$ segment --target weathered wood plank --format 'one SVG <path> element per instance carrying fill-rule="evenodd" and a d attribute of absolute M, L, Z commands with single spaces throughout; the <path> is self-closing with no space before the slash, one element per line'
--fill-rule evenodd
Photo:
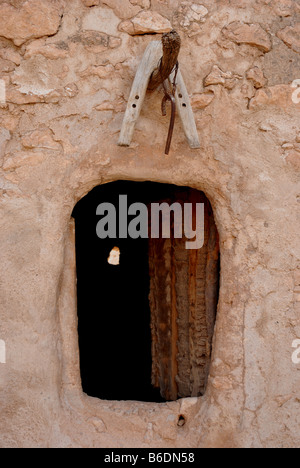
<path fill-rule="evenodd" d="M 179 69 L 177 77 L 177 88 L 175 96 L 177 109 L 178 113 L 180 116 L 185 134 L 190 147 L 193 149 L 200 149 L 200 143 L 198 133 L 194 116 L 190 101 L 189 95 L 182 76 L 180 69 Z M 170 81 L 173 82 L 175 71 L 170 76 Z"/>
<path fill-rule="evenodd" d="M 138 68 L 132 87 L 124 119 L 118 144 L 120 146 L 130 146 L 132 139 L 135 125 L 140 114 L 142 106 L 144 101 L 150 78 L 153 72 L 157 67 L 162 55 L 162 43 L 159 41 L 153 41 L 148 46 Z"/>
<path fill-rule="evenodd" d="M 219 242 L 217 229 L 210 204 L 204 194 L 191 189 L 183 193 L 176 189 L 170 198 L 159 201 L 161 203 L 179 202 L 182 206 L 186 203 L 205 203 L 205 241 L 203 247 L 198 250 L 187 250 L 185 245 L 186 239 L 174 239 L 174 226 L 172 226 L 172 239 L 149 239 L 149 246 L 151 327 L 152 331 L 152 383 L 155 387 L 160 388 L 161 394 L 166 400 L 175 400 L 179 397 L 198 397 L 205 393 L 210 368 L 212 343 L 217 309 L 219 284 Z M 193 212 L 193 225 L 196 224 L 195 212 Z"/>

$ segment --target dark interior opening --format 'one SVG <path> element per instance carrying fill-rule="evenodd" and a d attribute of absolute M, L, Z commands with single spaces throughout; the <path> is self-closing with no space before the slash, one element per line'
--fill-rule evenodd
<path fill-rule="evenodd" d="M 183 395 L 177 390 L 173 398 L 163 391 L 153 376 L 153 326 L 151 315 L 151 305 L 149 298 L 151 283 L 149 268 L 151 251 L 148 239 L 99 239 L 96 233 L 96 225 L 100 218 L 96 214 L 97 206 L 102 203 L 110 203 L 118 208 L 120 195 L 128 195 L 128 205 L 138 202 L 146 204 L 168 200 L 175 202 L 177 198 L 184 199 L 184 194 L 190 189 L 155 183 L 121 182 L 114 182 L 94 189 L 76 205 L 73 214 L 75 219 L 76 233 L 78 328 L 80 359 L 80 368 L 83 391 L 90 396 L 106 400 L 131 400 L 151 402 L 162 402 L 182 396 L 195 396 L 187 389 L 188 395 Z M 109 253 L 116 247 L 120 249 L 120 265 L 111 265 L 108 261 Z M 177 357 L 179 361 L 184 358 L 177 349 Z M 215 291 L 214 305 L 215 311 L 218 298 Z M 219 291 L 219 284 L 214 284 L 215 290 Z M 160 356 L 161 361 L 166 361 L 164 356 Z M 197 395 L 204 394 L 200 389 Z"/>

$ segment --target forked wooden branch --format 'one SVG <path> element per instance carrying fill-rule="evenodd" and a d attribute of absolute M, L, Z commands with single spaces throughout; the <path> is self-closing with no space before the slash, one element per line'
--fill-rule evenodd
<path fill-rule="evenodd" d="M 174 94 L 177 107 L 182 123 L 184 131 L 190 147 L 195 149 L 200 147 L 199 139 L 190 100 L 180 70 L 176 70 L 176 66 L 180 47 L 180 36 L 174 31 L 163 36 L 163 41 L 154 41 L 149 44 L 139 66 L 133 83 L 126 110 L 118 144 L 120 146 L 130 146 L 132 139 L 135 125 L 139 117 L 146 93 L 147 89 L 153 90 L 163 83 L 165 88 L 169 81 L 171 91 L 175 75 L 177 71 L 176 84 L 176 89 L 174 89 Z"/>
<path fill-rule="evenodd" d="M 168 79 L 173 70 L 177 63 L 181 45 L 181 40 L 179 35 L 174 29 L 170 33 L 163 34 L 162 41 L 163 55 L 160 62 L 157 67 L 153 72 L 151 76 L 148 88 L 150 90 L 154 90 L 161 84 Z"/>

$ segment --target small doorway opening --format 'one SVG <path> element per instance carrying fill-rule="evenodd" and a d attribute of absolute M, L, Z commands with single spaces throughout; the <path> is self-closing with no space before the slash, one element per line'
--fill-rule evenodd
<path fill-rule="evenodd" d="M 150 402 L 161 402 L 175 400 L 180 397 L 201 396 L 205 393 L 211 357 L 212 342 L 218 302 L 220 261 L 219 254 L 219 240 L 210 203 L 203 193 L 189 188 L 148 182 L 114 182 L 94 189 L 76 205 L 73 213 L 76 229 L 78 328 L 81 378 L 83 391 L 90 396 L 106 400 L 130 400 Z M 150 208 L 151 203 L 204 203 L 204 246 L 197 250 L 186 250 L 185 239 L 174 238 L 174 220 L 171 216 L 171 238 L 119 238 L 119 216 L 116 216 L 116 238 L 100 239 L 95 228 L 100 218 L 97 212 L 98 205 L 106 203 L 119 207 L 120 198 L 126 194 L 128 206 L 139 202 Z M 128 216 L 128 223 L 135 216 Z"/>

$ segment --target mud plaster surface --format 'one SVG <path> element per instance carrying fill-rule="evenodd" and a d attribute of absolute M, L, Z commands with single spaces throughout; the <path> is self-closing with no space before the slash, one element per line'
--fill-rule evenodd
<path fill-rule="evenodd" d="M 111 0 L 101 1 L 18 0 L 0 3 L 0 75 L 6 84 L 7 103 L 0 106 L 0 337 L 6 344 L 7 364 L 0 364 L 0 447 L 296 447 L 300 444 L 299 366 L 292 363 L 292 341 L 300 337 L 299 209 L 300 197 L 299 173 L 300 165 L 299 105 L 292 84 L 299 77 L 299 4 L 293 0 L 202 1 L 187 2 L 155 0 L 147 1 Z M 117 180 L 152 181 L 188 186 L 204 191 L 211 203 L 220 237 L 221 257 L 221 289 L 210 376 L 205 397 L 158 405 L 129 402 L 104 402 L 84 396 L 80 386 L 76 321 L 76 294 L 73 227 L 70 217 L 76 202 L 97 185 Z M 163 155 L 168 123 L 160 114 L 161 91 L 147 96 L 130 148 L 119 148 L 116 144 L 132 82 L 139 62 L 149 41 L 161 36 L 128 34 L 140 20 L 140 10 L 146 10 L 148 32 L 156 33 L 167 21 L 179 31 L 183 43 L 180 56 L 181 70 L 192 99 L 201 145 L 199 150 L 190 150 L 178 121 L 170 155 Z M 187 423 L 181 428 L 177 424 L 179 414 L 186 416 Z M 28 15 L 35 20 L 28 28 Z"/>

